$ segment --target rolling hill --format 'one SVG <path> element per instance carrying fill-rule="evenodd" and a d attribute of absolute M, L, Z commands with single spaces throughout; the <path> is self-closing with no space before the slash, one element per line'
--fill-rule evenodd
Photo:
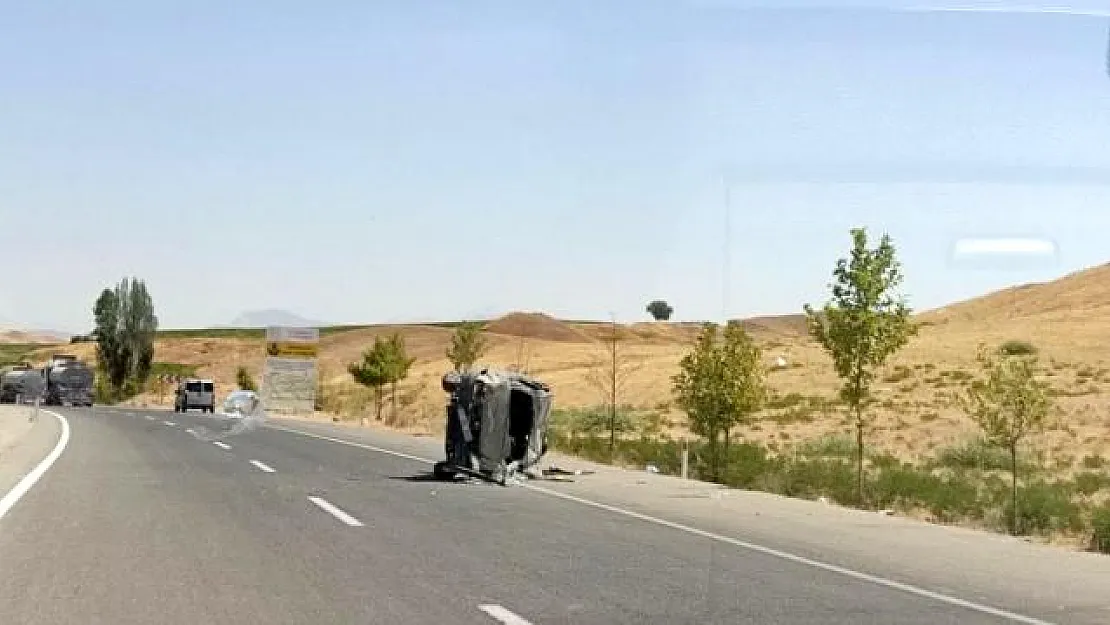
<path fill-rule="evenodd" d="M 948 397 L 975 373 L 975 348 L 979 342 L 1029 341 L 1037 348 L 1056 393 L 1061 419 L 1068 427 L 1053 429 L 1044 440 L 1050 455 L 1071 457 L 1089 453 L 1110 455 L 1110 297 L 1110 264 L 1078 272 L 1052 282 L 1015 287 L 920 314 L 921 332 L 894 360 L 878 384 L 880 398 L 873 434 L 877 443 L 893 454 L 911 459 L 973 434 L 969 420 L 952 406 Z M 354 384 L 345 369 L 379 335 L 401 332 L 415 361 L 410 377 L 400 385 L 397 427 L 430 432 L 441 429 L 443 397 L 439 379 L 449 366 L 444 354 L 452 335 L 451 323 L 335 327 L 323 329 L 319 362 L 326 418 L 357 418 L 369 412 L 369 391 Z M 779 446 L 845 430 L 842 416 L 832 403 L 839 385 L 827 356 L 807 335 L 801 314 L 746 319 L 744 324 L 763 348 L 768 364 L 781 357 L 789 366 L 767 372 L 775 400 L 764 416 L 773 426 L 755 427 L 743 436 Z M 488 322 L 484 330 L 489 346 L 483 364 L 520 367 L 553 385 L 558 407 L 591 407 L 605 400 L 588 379 L 603 358 L 607 323 L 563 321 L 535 312 L 513 313 Z M 671 377 L 699 330 L 696 323 L 645 322 L 622 326 L 622 353 L 630 365 L 621 403 L 666 415 L 673 433 L 684 432 L 684 418 L 671 404 Z M 233 389 L 236 369 L 242 365 L 260 380 L 264 359 L 261 332 L 173 331 L 161 335 L 156 344 L 156 361 L 194 366 L 200 374 L 215 378 L 222 393 Z M 66 345 L 68 350 L 91 359 L 93 344 Z M 155 401 L 152 394 L 137 401 Z"/>

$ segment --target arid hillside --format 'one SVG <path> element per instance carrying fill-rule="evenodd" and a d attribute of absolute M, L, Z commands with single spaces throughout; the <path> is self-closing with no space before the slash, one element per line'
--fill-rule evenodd
<path fill-rule="evenodd" d="M 1042 440 L 1043 452 L 1053 461 L 1067 466 L 1087 454 L 1110 455 L 1110 265 L 1086 270 L 1049 283 L 1017 287 L 920 314 L 921 332 L 893 361 L 878 387 L 882 400 L 874 432 L 874 442 L 890 453 L 912 459 L 974 434 L 972 425 L 947 399 L 975 373 L 975 347 L 981 341 L 994 345 L 1013 340 L 1031 342 L 1042 358 L 1045 376 L 1052 381 L 1059 405 L 1057 424 Z M 761 423 L 737 435 L 779 448 L 846 428 L 834 400 L 838 384 L 827 356 L 807 335 L 801 315 L 746 319 L 746 326 L 764 349 L 769 383 L 776 394 Z M 408 380 L 399 387 L 397 427 L 434 432 L 440 427 L 444 397 L 438 382 L 449 366 L 445 353 L 453 330 L 446 324 L 371 327 L 329 332 L 322 338 L 320 364 L 325 416 L 356 420 L 372 412 L 367 391 L 353 383 L 345 369 L 378 335 L 400 331 L 416 363 Z M 485 335 L 491 347 L 481 361 L 492 366 L 521 368 L 549 382 L 556 391 L 556 405 L 563 408 L 596 406 L 604 401 L 602 393 L 588 382 L 590 371 L 603 365 L 608 324 L 560 321 L 539 313 L 515 313 L 487 323 Z M 663 416 L 672 435 L 683 434 L 683 417 L 671 406 L 670 379 L 698 331 L 698 323 L 644 322 L 621 327 L 621 356 L 630 371 L 621 402 Z M 194 333 L 189 337 L 160 339 L 156 346 L 156 361 L 194 366 L 200 375 L 216 378 L 221 394 L 233 390 L 236 368 L 244 366 L 260 380 L 264 356 L 261 338 L 205 338 Z M 92 359 L 92 344 L 65 345 L 66 350 Z M 157 401 L 150 393 L 137 401 Z M 787 366 L 772 366 L 781 358 Z"/>
<path fill-rule="evenodd" d="M 0 344 L 11 345 L 50 344 L 56 343 L 67 338 L 55 333 L 40 331 L 31 331 L 7 328 L 0 327 Z"/>

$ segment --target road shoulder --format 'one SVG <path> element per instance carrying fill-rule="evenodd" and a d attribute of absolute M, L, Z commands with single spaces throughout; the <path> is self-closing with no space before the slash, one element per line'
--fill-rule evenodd
<path fill-rule="evenodd" d="M 61 426 L 57 419 L 41 410 L 26 406 L 0 405 L 0 498 L 10 492 L 18 483 L 47 457 L 55 447 L 61 435 Z"/>

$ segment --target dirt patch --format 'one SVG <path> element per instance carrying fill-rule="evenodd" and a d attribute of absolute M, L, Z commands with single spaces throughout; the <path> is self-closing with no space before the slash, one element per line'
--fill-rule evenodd
<path fill-rule="evenodd" d="M 575 328 L 570 324 L 553 318 L 543 313 L 512 313 L 486 324 L 485 331 L 490 333 L 513 336 L 545 341 L 577 343 L 593 342 L 592 338 L 587 334 Z"/>

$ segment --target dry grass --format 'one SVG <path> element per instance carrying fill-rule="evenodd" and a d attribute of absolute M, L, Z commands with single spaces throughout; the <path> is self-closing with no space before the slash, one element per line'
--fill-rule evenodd
<path fill-rule="evenodd" d="M 1068 468 L 1086 456 L 1110 457 L 1110 313 L 1110 265 L 1078 273 L 1051 283 L 1011 289 L 919 315 L 923 325 L 916 339 L 894 359 L 877 384 L 878 397 L 871 443 L 903 459 L 916 459 L 974 435 L 974 427 L 950 403 L 947 396 L 963 387 L 975 370 L 975 349 L 980 340 L 997 346 L 1008 340 L 1028 341 L 1036 347 L 1058 400 L 1056 425 L 1039 440 L 1048 461 Z M 767 423 L 739 434 L 747 440 L 765 442 L 811 439 L 846 430 L 843 416 L 833 403 L 838 384 L 827 356 L 807 337 L 799 315 L 747 319 L 747 328 L 764 348 L 770 385 L 779 399 L 766 413 Z M 445 354 L 452 331 L 446 328 L 402 325 L 328 333 L 322 340 L 319 362 L 327 412 L 348 420 L 373 414 L 369 394 L 352 383 L 345 369 L 380 333 L 402 332 L 411 355 L 417 358 L 409 379 L 398 388 L 404 415 L 397 415 L 395 425 L 410 431 L 439 432 L 444 396 L 438 380 L 449 367 Z M 600 338 L 608 329 L 605 324 L 564 322 L 537 313 L 511 315 L 490 324 L 487 337 L 491 347 L 482 363 L 524 369 L 554 386 L 557 405 L 565 408 L 594 406 L 604 400 L 586 381 L 588 370 L 602 350 Z M 697 323 L 640 323 L 623 327 L 627 357 L 637 362 L 621 402 L 634 407 L 667 411 L 668 420 L 681 424 L 683 416 L 670 409 L 670 379 L 697 333 Z M 199 374 L 214 378 L 225 392 L 233 388 L 237 367 L 244 366 L 260 381 L 264 357 L 262 341 L 239 338 L 163 338 L 156 343 L 156 360 L 197 365 Z M 70 351 L 91 359 L 92 344 L 68 345 Z M 789 365 L 775 370 L 770 365 L 781 355 Z"/>

